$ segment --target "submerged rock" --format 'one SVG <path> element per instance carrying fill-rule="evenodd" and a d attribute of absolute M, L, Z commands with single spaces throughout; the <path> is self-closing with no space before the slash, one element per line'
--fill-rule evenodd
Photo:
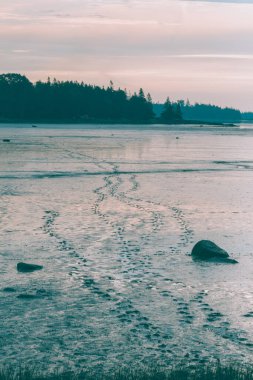
<path fill-rule="evenodd" d="M 193 247 L 192 252 L 191 254 L 193 258 L 201 260 L 212 260 L 230 263 L 239 263 L 235 260 L 230 258 L 228 253 L 224 250 L 211 241 L 207 240 L 201 240 Z"/>
<path fill-rule="evenodd" d="M 36 299 L 49 298 L 51 296 L 50 292 L 48 292 L 44 289 L 39 289 L 35 291 L 37 292 L 32 291 L 34 292 L 29 291 L 25 293 L 22 293 L 17 296 L 18 299 L 26 299 L 31 300 Z"/>
<path fill-rule="evenodd" d="M 10 140 L 11 139 L 5 139 L 1 140 L 4 142 L 8 142 L 9 144 Z"/>
<path fill-rule="evenodd" d="M 22 263 L 22 262 L 17 264 L 17 268 L 18 272 L 31 272 L 39 270 L 42 270 L 43 268 L 43 266 L 34 264 L 32 264 Z"/>

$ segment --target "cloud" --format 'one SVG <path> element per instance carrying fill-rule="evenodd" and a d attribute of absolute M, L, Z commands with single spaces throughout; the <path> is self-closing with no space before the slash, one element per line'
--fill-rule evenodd
<path fill-rule="evenodd" d="M 243 5 L 241 4 L 253 4 L 253 0 L 183 0 L 181 1 L 197 2 L 201 2 L 218 3 L 227 3 L 231 4 L 231 3 Z"/>
<path fill-rule="evenodd" d="M 12 50 L 13 53 L 18 54 L 26 54 L 30 52 L 29 50 L 21 49 L 16 49 Z"/>

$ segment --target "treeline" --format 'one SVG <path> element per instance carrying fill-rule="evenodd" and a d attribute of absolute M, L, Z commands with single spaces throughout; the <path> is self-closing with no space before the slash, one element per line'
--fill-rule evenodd
<path fill-rule="evenodd" d="M 217 106 L 209 104 L 202 104 L 196 103 L 191 105 L 189 101 L 178 100 L 175 104 L 174 102 L 174 108 L 176 104 L 179 110 L 180 109 L 182 119 L 189 122 L 192 121 L 197 122 L 197 121 L 201 122 L 216 123 L 236 123 L 240 122 L 243 116 L 240 111 L 232 108 L 227 108 L 229 107 L 224 108 Z M 164 109 L 164 104 L 155 104 L 153 107 L 154 111 L 159 118 Z"/>
<path fill-rule="evenodd" d="M 207 104 L 202 104 L 196 103 L 193 105 L 188 101 L 185 103 L 184 101 L 180 101 L 183 117 L 188 120 L 198 120 L 210 122 L 228 122 L 226 123 L 241 122 L 241 112 L 235 109 L 226 107 L 227 108 L 222 108 L 218 106 Z"/>
<path fill-rule="evenodd" d="M 242 120 L 245 121 L 251 121 L 252 123 L 253 117 L 253 112 L 245 112 L 241 114 Z"/>
<path fill-rule="evenodd" d="M 169 98 L 162 104 L 153 104 L 150 94 L 145 95 L 142 89 L 132 95 L 128 95 L 126 90 L 116 89 L 111 81 L 107 88 L 75 81 L 59 81 L 55 79 L 33 83 L 24 75 L 10 73 L 0 75 L 0 121 L 31 122 L 71 122 L 90 123 L 94 122 L 111 123 L 174 123 L 197 121 L 202 122 L 224 122 L 229 123 L 240 122 L 242 117 L 240 111 L 230 108 L 222 108 L 217 106 L 197 103 L 193 105 L 182 100 L 171 102 Z"/>
<path fill-rule="evenodd" d="M 91 85 L 74 81 L 59 81 L 55 79 L 51 81 L 50 78 L 45 82 L 40 81 L 33 83 L 26 77 L 19 74 L 4 74 L 0 76 L 0 121 L 43 121 L 58 122 L 62 121 L 69 122 L 111 122 L 134 123 L 151 123 L 157 121 L 154 115 L 152 101 L 150 94 L 145 95 L 141 88 L 139 92 L 129 96 L 125 90 L 120 89 L 115 89 L 112 82 L 107 88 Z M 170 122 L 181 117 L 177 116 L 177 110 L 167 99 L 162 117 L 164 122 Z"/>

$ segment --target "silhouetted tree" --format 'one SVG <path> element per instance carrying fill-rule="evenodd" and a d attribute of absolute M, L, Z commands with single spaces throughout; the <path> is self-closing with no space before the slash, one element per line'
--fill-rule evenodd
<path fill-rule="evenodd" d="M 189 100 L 185 101 L 183 100 L 179 100 L 175 103 L 171 103 L 168 98 L 164 105 L 157 103 L 158 104 L 153 104 L 153 108 L 157 117 L 159 117 L 162 122 L 169 123 L 173 121 L 179 122 L 182 120 L 188 121 L 205 122 L 213 122 L 217 123 L 224 122 L 231 123 L 236 122 L 240 122 L 244 115 L 238 110 L 231 108 L 222 108 L 214 105 L 206 104 L 197 104 L 191 105 Z M 174 109 L 174 115 L 172 115 L 172 109 Z"/>
<path fill-rule="evenodd" d="M 0 75 L 0 117 L 3 119 L 7 119 L 11 116 L 15 119 L 23 119 L 27 117 L 30 113 L 32 108 L 33 98 L 33 85 L 26 77 L 19 74 L 14 74 L 11 73 L 7 74 Z"/>
<path fill-rule="evenodd" d="M 212 122 L 239 122 L 241 119 L 241 115 L 240 111 L 235 109 L 226 107 L 227 108 L 222 108 L 214 105 L 208 104 L 202 104 L 196 103 L 193 105 L 190 104 L 189 99 L 186 104 L 181 107 L 184 120 L 198 120 Z"/>
<path fill-rule="evenodd" d="M 146 99 L 148 103 L 152 104 L 153 102 L 152 103 L 152 98 L 150 93 L 148 93 Z"/>
<path fill-rule="evenodd" d="M 111 80 L 107 88 L 86 84 L 84 82 L 68 81 L 58 81 L 55 77 L 52 81 L 50 77 L 45 81 L 37 81 L 34 85 L 24 76 L 16 73 L 0 74 L 0 120 L 22 121 L 35 120 L 42 121 L 99 122 L 116 122 L 149 123 L 155 120 L 151 95 L 146 96 L 142 88 L 135 95 L 128 94 L 126 90 L 115 89 L 113 82 Z M 240 111 L 230 108 L 221 108 L 213 105 L 197 104 L 191 105 L 189 101 L 185 102 L 181 100 L 173 103 L 168 97 L 162 109 L 160 119 L 155 119 L 165 123 L 180 122 L 182 117 L 186 120 L 192 120 L 226 122 L 233 122 L 242 120 Z M 160 105 L 154 105 L 156 112 Z"/>
<path fill-rule="evenodd" d="M 152 103 L 148 102 L 145 97 L 144 93 L 142 89 L 141 90 L 140 88 L 138 96 L 136 93 L 129 99 L 128 114 L 128 118 L 133 122 L 146 122 L 152 120 L 154 117 L 153 108 Z"/>
<path fill-rule="evenodd" d="M 52 81 L 50 77 L 44 82 L 38 80 L 34 85 L 24 76 L 17 74 L 4 74 L 0 76 L 0 118 L 3 120 L 13 120 L 22 121 L 27 120 L 62 121 L 99 121 L 114 122 L 118 121 L 127 122 L 150 122 L 154 116 L 152 108 L 151 98 L 147 100 L 141 88 L 138 95 L 128 96 L 125 90 L 115 89 L 112 80 L 107 88 L 70 81 L 58 81 L 55 77 Z"/>
<path fill-rule="evenodd" d="M 182 116 L 180 104 L 179 102 L 175 103 L 172 103 L 169 98 L 168 96 L 163 106 L 163 110 L 162 110 L 160 118 L 163 123 L 167 123 L 178 122 L 182 121 Z"/>
<path fill-rule="evenodd" d="M 182 115 L 181 106 L 179 102 L 173 104 L 174 113 L 175 117 L 174 115 L 176 121 L 181 121 L 183 119 Z"/>

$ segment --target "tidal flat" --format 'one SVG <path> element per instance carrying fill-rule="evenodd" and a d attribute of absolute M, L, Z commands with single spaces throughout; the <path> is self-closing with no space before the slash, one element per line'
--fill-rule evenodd
<path fill-rule="evenodd" d="M 36 128 L 26 125 L 2 125 L 0 127 L 0 282 L 0 366 L 26 364 L 55 371 L 88 369 L 108 371 L 126 366 L 136 368 L 155 363 L 165 368 L 177 364 L 204 365 L 208 363 L 251 363 L 253 352 L 253 236 L 252 232 L 253 214 L 253 128 L 178 126 L 161 127 L 121 126 L 88 126 L 40 125 Z M 203 239 L 214 241 L 231 254 L 240 264 L 234 265 L 193 261 L 190 255 L 193 245 Z M 17 262 L 31 263 L 43 266 L 42 270 L 30 273 L 17 272 Z"/>

